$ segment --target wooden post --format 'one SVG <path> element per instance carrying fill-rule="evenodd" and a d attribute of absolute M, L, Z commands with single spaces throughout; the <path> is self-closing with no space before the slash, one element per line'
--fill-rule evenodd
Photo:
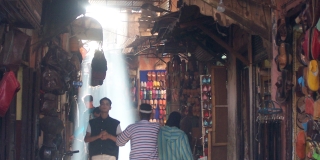
<path fill-rule="evenodd" d="M 207 160 L 211 160 L 212 158 L 212 128 L 211 128 L 209 129 L 208 130 L 208 156 Z"/>
<path fill-rule="evenodd" d="M 237 72 L 236 65 L 236 58 L 233 54 L 229 54 L 228 61 L 230 65 L 228 65 L 228 77 L 227 83 L 228 99 L 228 127 L 228 142 L 227 151 L 228 155 L 227 160 L 235 160 L 239 159 L 237 158 L 239 151 L 239 144 L 238 146 L 239 141 L 237 134 L 238 134 L 237 127 L 238 122 L 237 121 L 237 97 L 237 75 L 236 70 Z"/>
<path fill-rule="evenodd" d="M 247 44 L 248 52 L 248 56 L 250 65 L 249 66 L 249 72 L 248 70 L 249 78 L 249 106 L 250 104 L 249 111 L 250 116 L 249 119 L 250 120 L 249 122 L 250 126 L 248 126 L 250 129 L 249 134 L 251 138 L 250 139 L 250 156 L 249 154 L 250 159 L 254 159 L 253 153 L 254 139 L 255 135 L 253 129 L 254 124 L 255 126 L 255 120 L 253 108 L 253 101 L 254 103 L 253 94 L 253 74 L 252 57 L 253 52 L 252 49 L 252 38 L 251 34 L 249 34 L 248 41 L 248 46 Z"/>

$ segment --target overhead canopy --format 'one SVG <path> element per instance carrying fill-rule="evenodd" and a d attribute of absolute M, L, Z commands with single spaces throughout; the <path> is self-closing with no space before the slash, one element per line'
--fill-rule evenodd
<path fill-rule="evenodd" d="M 103 41 L 103 32 L 101 24 L 95 19 L 91 17 L 82 17 L 73 21 L 71 25 L 71 30 L 72 36 L 76 36 L 81 39 L 84 40 Z"/>

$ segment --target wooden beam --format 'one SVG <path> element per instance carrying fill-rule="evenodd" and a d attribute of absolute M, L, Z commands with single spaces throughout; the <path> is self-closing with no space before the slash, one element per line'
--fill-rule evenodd
<path fill-rule="evenodd" d="M 193 26 L 197 24 L 202 23 L 209 21 L 215 22 L 214 21 L 214 19 L 213 18 L 209 16 L 204 16 L 206 17 L 200 17 L 202 18 L 195 19 L 191 21 L 178 24 L 180 28 L 184 28 Z"/>
<path fill-rule="evenodd" d="M 220 45 L 223 47 L 232 54 L 233 54 L 246 65 L 249 65 L 250 64 L 249 61 L 234 49 L 227 44 L 227 43 L 222 40 L 217 36 L 214 34 L 207 28 L 201 24 L 196 24 L 196 26 L 206 33 L 209 36 L 214 40 Z"/>
<path fill-rule="evenodd" d="M 266 29 L 254 23 L 253 21 L 249 20 L 248 20 L 240 15 L 234 12 L 232 8 L 230 8 L 227 6 L 225 6 L 225 11 L 221 14 L 224 14 L 232 19 L 237 22 L 244 27 L 244 29 L 250 33 L 256 34 L 267 40 L 271 42 L 271 29 Z M 213 8 L 217 8 L 218 4 L 218 2 L 216 1 L 212 1 L 212 3 L 207 3 L 213 7 Z"/>

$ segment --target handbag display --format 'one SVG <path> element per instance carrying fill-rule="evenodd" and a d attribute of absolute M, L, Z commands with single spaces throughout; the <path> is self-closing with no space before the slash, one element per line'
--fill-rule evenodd
<path fill-rule="evenodd" d="M 12 100 L 15 95 L 20 89 L 20 84 L 16 78 L 14 73 L 11 71 L 4 73 L 4 75 L 0 82 L 0 117 L 4 117 L 9 107 Z"/>

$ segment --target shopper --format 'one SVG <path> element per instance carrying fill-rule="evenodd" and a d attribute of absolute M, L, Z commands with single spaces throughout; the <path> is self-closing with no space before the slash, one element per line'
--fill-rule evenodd
<path fill-rule="evenodd" d="M 119 149 L 115 142 L 110 139 L 107 139 L 107 133 L 113 136 L 116 136 L 122 132 L 120 127 L 120 123 L 118 120 L 114 119 L 109 116 L 109 112 L 111 108 L 112 103 L 110 99 L 105 97 L 100 100 L 100 117 L 96 118 L 90 120 L 87 128 L 87 132 L 85 138 L 85 142 L 89 142 L 89 155 L 92 159 L 93 160 L 114 160 L 118 159 L 118 155 Z"/>
<path fill-rule="evenodd" d="M 193 160 L 193 156 L 190 147 L 187 135 L 181 130 L 178 128 L 180 128 L 180 124 L 181 116 L 179 112 L 172 112 L 169 116 L 169 117 L 165 126 L 161 128 L 160 129 L 158 136 L 158 146 L 159 156 L 160 160 Z"/>
<path fill-rule="evenodd" d="M 190 146 L 190 149 L 192 149 L 192 132 L 193 128 L 198 128 L 199 126 L 199 118 L 198 118 L 192 114 L 192 107 L 184 106 L 182 112 L 183 118 L 181 118 L 180 127 L 181 130 L 184 131 L 188 138 Z"/>
<path fill-rule="evenodd" d="M 89 120 L 93 118 L 93 114 L 92 113 L 95 108 L 94 106 L 93 108 L 93 96 L 91 95 L 87 95 L 82 98 L 82 101 L 79 102 L 77 111 L 75 112 L 76 111 L 73 112 L 75 116 L 73 119 L 74 119 L 74 124 L 75 128 L 74 135 L 70 137 L 72 139 L 76 150 L 79 150 L 80 153 L 73 156 L 77 159 L 83 158 L 81 159 L 86 159 L 87 156 L 88 158 L 88 145 L 84 142 L 84 138 L 86 134 L 86 130 Z"/>
<path fill-rule="evenodd" d="M 93 117 L 96 118 L 100 117 L 100 111 L 99 107 L 95 107 L 93 111 Z"/>
<path fill-rule="evenodd" d="M 117 136 L 118 137 L 108 135 L 108 138 L 112 139 L 117 142 L 115 143 L 119 146 L 124 146 L 130 139 L 131 141 L 131 145 L 130 160 L 158 160 L 157 135 L 158 136 L 160 125 L 159 123 L 153 123 L 149 122 L 152 111 L 152 108 L 150 104 L 141 104 L 140 107 L 139 111 L 140 115 L 140 121 L 134 124 L 129 125 L 121 134 Z"/>
<path fill-rule="evenodd" d="M 87 123 L 90 119 L 94 118 L 93 114 L 93 110 L 96 108 L 93 106 L 93 96 L 91 95 L 86 95 L 83 99 L 84 103 L 86 107 L 84 113 L 83 112 L 84 121 Z"/>

